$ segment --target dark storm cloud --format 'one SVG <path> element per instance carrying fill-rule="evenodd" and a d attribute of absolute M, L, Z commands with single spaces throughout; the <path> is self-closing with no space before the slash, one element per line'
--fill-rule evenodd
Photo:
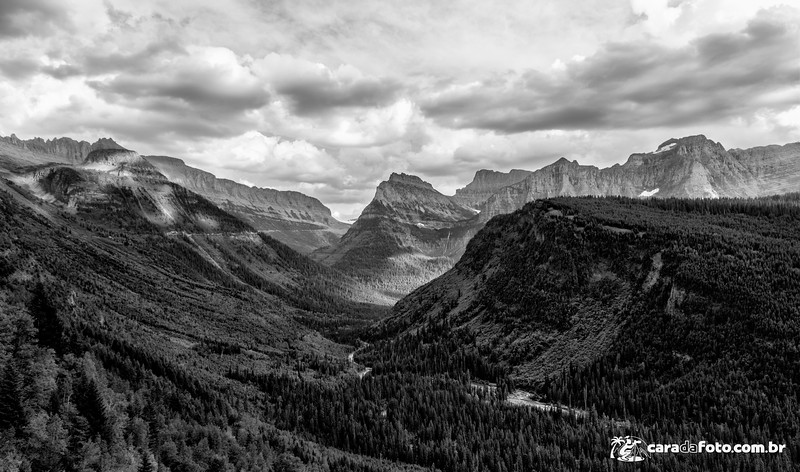
<path fill-rule="evenodd" d="M 383 106 L 395 100 L 400 89 L 400 85 L 392 80 L 367 78 L 349 81 L 339 81 L 332 78 L 317 78 L 310 80 L 303 80 L 279 84 L 275 87 L 277 92 L 287 97 L 291 100 L 294 112 L 299 115 L 313 115 L 334 108 L 363 107 L 376 107 Z"/>
<path fill-rule="evenodd" d="M 66 27 L 71 25 L 70 19 L 64 10 L 62 2 L 46 0 L 1 0 L 0 5 L 0 38 L 16 37 L 45 34 L 56 27 Z"/>
<path fill-rule="evenodd" d="M 270 95 L 259 85 L 243 86 L 232 84 L 222 84 L 201 76 L 185 74 L 172 77 L 147 77 L 143 78 L 129 75 L 119 76 L 111 80 L 102 82 L 90 81 L 89 85 L 93 87 L 112 103 L 121 99 L 131 103 L 135 102 L 142 105 L 143 109 L 162 111 L 173 111 L 193 109 L 224 115 L 228 113 L 260 108 L 268 102 Z"/>
<path fill-rule="evenodd" d="M 444 126 L 456 128 L 476 128 L 508 133 L 555 129 L 599 129 L 620 128 L 633 129 L 702 123 L 727 119 L 760 107 L 786 108 L 798 103 L 797 85 L 800 81 L 800 49 L 797 30 L 772 17 L 760 16 L 750 22 L 745 29 L 738 33 L 709 35 L 698 39 L 681 49 L 670 49 L 650 43 L 608 44 L 586 61 L 570 63 L 561 77 L 550 77 L 534 72 L 501 80 L 485 81 L 478 87 L 454 88 L 430 95 L 421 104 L 422 111 Z"/>
<path fill-rule="evenodd" d="M 185 110 L 178 112 L 167 113 L 156 111 L 130 111 L 123 117 L 96 112 L 89 104 L 78 101 L 73 101 L 55 110 L 52 118 L 42 125 L 42 133 L 54 136 L 71 135 L 77 132 L 101 129 L 107 134 L 125 142 L 136 143 L 145 143 L 166 153 L 180 151 L 184 139 L 210 138 L 226 138 L 240 133 L 249 127 L 249 123 L 242 115 L 233 115 L 222 121 L 214 116 L 204 116 Z M 81 117 L 77 123 L 75 117 Z"/>

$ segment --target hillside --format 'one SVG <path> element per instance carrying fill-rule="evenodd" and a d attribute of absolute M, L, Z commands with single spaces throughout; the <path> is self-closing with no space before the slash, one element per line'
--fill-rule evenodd
<path fill-rule="evenodd" d="M 634 317 L 703 320 L 706 315 L 726 313 L 725 320 L 714 319 L 715 324 L 752 322 L 757 318 L 760 324 L 775 322 L 797 324 L 795 297 L 800 297 L 800 287 L 794 277 L 800 270 L 800 256 L 796 242 L 800 209 L 796 195 L 762 200 L 637 200 L 613 198 L 566 198 L 537 201 L 512 214 L 494 218 L 470 243 L 462 259 L 448 272 L 397 303 L 392 316 L 383 325 L 387 332 L 403 332 L 444 321 L 455 329 L 475 334 L 478 346 L 490 347 L 506 362 L 513 366 L 516 380 L 538 384 L 570 364 L 586 364 L 613 347 Z M 708 329 L 711 325 L 698 323 L 699 329 Z"/>
<path fill-rule="evenodd" d="M 594 405 L 602 412 L 615 417 L 630 411 L 640 418 L 657 419 L 656 403 L 661 412 L 679 412 L 677 405 L 694 405 L 683 412 L 690 419 L 729 423 L 741 420 L 754 427 L 761 421 L 774 421 L 783 401 L 797 405 L 798 339 L 800 332 L 800 246 L 800 201 L 796 195 L 762 200 L 649 200 L 570 198 L 537 201 L 510 215 L 494 218 L 470 243 L 465 254 L 452 270 L 398 302 L 391 318 L 381 325 L 385 337 L 425 329 L 453 330 L 450 336 L 468 340 L 494 361 L 512 367 L 512 378 L 560 401 L 570 396 L 575 403 Z M 769 402 L 756 418 L 748 407 L 765 395 Z M 641 404 L 625 398 L 624 391 L 637 391 Z M 797 435 L 798 418 L 782 434 Z M 731 398 L 729 389 L 739 389 L 743 395 Z M 624 375 L 628 385 L 616 383 Z"/>

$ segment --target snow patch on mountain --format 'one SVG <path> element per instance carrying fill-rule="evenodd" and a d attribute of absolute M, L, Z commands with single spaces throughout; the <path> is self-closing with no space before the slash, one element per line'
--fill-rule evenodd
<path fill-rule="evenodd" d="M 675 147 L 677 143 L 672 142 L 674 143 L 667 144 L 658 148 L 655 152 L 656 154 L 660 153 L 665 152 Z"/>

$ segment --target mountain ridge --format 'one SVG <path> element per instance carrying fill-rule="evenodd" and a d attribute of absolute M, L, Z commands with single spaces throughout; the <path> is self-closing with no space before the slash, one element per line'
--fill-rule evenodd
<path fill-rule="evenodd" d="M 682 198 L 755 197 L 788 191 L 800 184 L 800 143 L 755 148 L 751 153 L 746 150 L 726 150 L 720 143 L 707 139 L 703 134 L 681 138 L 673 138 L 664 142 L 653 152 L 631 154 L 624 163 L 602 168 L 584 165 L 562 158 L 551 164 L 533 172 L 523 180 L 499 190 L 486 200 L 481 208 L 483 217 L 487 220 L 495 215 L 509 213 L 538 198 L 549 198 L 558 196 L 611 195 L 633 197 L 675 197 Z M 767 171 L 757 172 L 765 167 L 759 161 L 772 160 Z M 774 168 L 782 168 L 789 171 L 779 175 Z"/>
<path fill-rule="evenodd" d="M 104 173 L 109 177 L 113 173 L 118 179 L 133 173 L 140 178 L 149 173 L 149 179 L 175 183 L 194 192 L 251 224 L 256 230 L 265 232 L 295 249 L 307 254 L 317 248 L 334 243 L 350 226 L 333 218 L 329 209 L 317 199 L 298 192 L 249 187 L 226 179 L 219 179 L 211 173 L 186 165 L 183 160 L 164 156 L 142 156 L 119 145 L 112 138 L 101 138 L 92 144 L 66 137 L 45 140 L 41 138 L 22 140 L 13 134 L 8 137 L 0 137 L 0 169 L 5 168 L 13 174 L 13 179 L 38 179 L 46 169 L 60 165 L 74 166 L 80 172 L 89 171 L 98 176 Z M 61 199 L 78 190 L 76 174 L 62 169 L 47 184 Z M 51 185 L 68 183 L 72 186 L 68 189 L 55 189 Z M 48 198 L 37 182 L 31 181 L 43 197 Z"/>
<path fill-rule="evenodd" d="M 125 149 L 110 138 L 103 137 L 92 143 L 85 141 L 78 141 L 68 137 L 61 137 L 45 140 L 39 137 L 35 137 L 27 140 L 22 140 L 12 133 L 11 135 L 6 137 L 0 136 L 0 141 L 4 142 L 23 149 L 62 158 L 67 163 L 79 164 L 83 162 L 91 151 L 103 149 Z"/>
<path fill-rule="evenodd" d="M 282 191 L 273 189 L 247 186 L 228 179 L 219 178 L 209 172 L 187 165 L 182 159 L 166 156 L 143 156 L 171 181 L 202 195 L 225 210 L 245 220 L 257 230 L 265 232 L 302 253 L 308 253 L 318 248 L 335 243 L 347 230 L 350 226 L 333 218 L 330 209 L 317 199 L 295 191 Z"/>

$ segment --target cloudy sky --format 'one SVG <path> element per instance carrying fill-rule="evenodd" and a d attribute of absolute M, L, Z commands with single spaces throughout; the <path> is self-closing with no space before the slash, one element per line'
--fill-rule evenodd
<path fill-rule="evenodd" d="M 371 198 L 376 184 L 394 171 L 416 173 L 447 194 L 469 182 L 477 169 L 536 169 L 562 156 L 600 166 L 624 161 L 632 152 L 652 150 L 669 138 L 702 133 L 730 148 L 800 141 L 800 11 L 787 0 L 538 0 L 534 1 L 320 0 L 227 1 L 211 0 L 1 0 L 0 11 L 0 134 L 25 138 L 67 136 L 92 141 L 105 135 L 140 153 L 172 155 L 224 177 L 259 186 L 298 190 L 321 199 L 343 220 L 357 215 Z"/>

